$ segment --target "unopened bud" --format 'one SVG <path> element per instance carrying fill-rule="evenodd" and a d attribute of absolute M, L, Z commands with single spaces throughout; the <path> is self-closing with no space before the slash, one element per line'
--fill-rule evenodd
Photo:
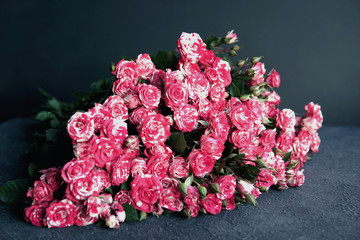
<path fill-rule="evenodd" d="M 147 213 L 143 211 L 141 211 L 140 214 L 139 220 L 141 221 L 146 219 L 147 217 Z"/>
<path fill-rule="evenodd" d="M 106 217 L 106 221 L 105 221 L 107 226 L 110 228 L 119 228 L 119 224 L 120 226 L 118 218 L 114 215 L 110 215 L 107 219 Z"/>
<path fill-rule="evenodd" d="M 207 191 L 206 187 L 200 186 L 199 185 L 198 190 L 202 196 L 206 196 L 207 195 Z"/>
<path fill-rule="evenodd" d="M 112 62 L 111 61 L 110 70 L 112 72 L 114 72 L 116 69 L 116 67 L 114 63 Z"/>
<path fill-rule="evenodd" d="M 174 122 L 173 117 L 172 119 L 171 115 L 170 115 L 166 116 L 166 117 L 169 122 L 170 126 L 172 126 Z"/>
<path fill-rule="evenodd" d="M 187 185 L 184 183 L 180 183 L 180 191 L 186 195 L 187 195 L 187 191 L 188 185 Z"/>
<path fill-rule="evenodd" d="M 220 193 L 220 187 L 218 183 L 212 183 L 211 182 L 210 187 L 215 193 Z"/>
<path fill-rule="evenodd" d="M 251 61 L 253 63 L 251 64 L 256 64 L 258 62 L 262 59 L 262 56 L 258 57 L 253 57 Z"/>
<path fill-rule="evenodd" d="M 236 56 L 237 55 L 236 51 L 232 50 L 229 51 L 230 56 Z"/>
<path fill-rule="evenodd" d="M 237 62 L 237 66 L 240 67 L 244 66 L 246 62 L 246 60 L 238 60 Z"/>
<path fill-rule="evenodd" d="M 261 187 L 259 188 L 260 192 L 264 193 L 267 192 L 267 188 L 263 186 L 264 187 Z"/>
<path fill-rule="evenodd" d="M 231 48 L 231 50 L 238 51 L 240 50 L 240 46 L 236 45 L 232 45 L 234 46 Z"/>

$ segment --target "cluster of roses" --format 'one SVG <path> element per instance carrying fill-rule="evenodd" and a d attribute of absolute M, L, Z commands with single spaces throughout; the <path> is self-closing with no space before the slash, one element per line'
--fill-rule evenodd
<path fill-rule="evenodd" d="M 311 152 L 317 152 L 321 141 L 316 131 L 321 127 L 323 118 L 319 105 L 311 103 L 305 106 L 306 114 L 304 118 L 295 116 L 294 112 L 289 109 L 280 110 L 275 107 L 280 103 L 280 96 L 269 90 L 280 85 L 280 75 L 273 69 L 267 76 L 263 62 L 254 62 L 248 70 L 254 75 L 245 83 L 252 93 L 243 98 L 230 97 L 225 88 L 232 83 L 231 67 L 228 62 L 216 56 L 196 33 L 183 33 L 177 42 L 177 49 L 180 54 L 177 70 L 166 69 L 166 71 L 157 69 L 148 54 L 140 54 L 135 61 L 120 60 L 113 72 L 117 79 L 113 85 L 113 94 L 102 104 L 97 104 L 86 112 L 76 112 L 68 122 L 67 130 L 73 141 L 75 158 L 60 168 L 52 168 L 42 171 L 42 176 L 26 194 L 32 201 L 32 205 L 24 210 L 26 220 L 37 226 L 64 227 L 75 224 L 81 226 L 87 225 L 103 219 L 108 227 L 115 228 L 126 219 L 123 204 L 129 204 L 141 212 L 161 215 L 165 209 L 175 212 L 182 212 L 187 216 L 195 217 L 199 212 L 217 214 L 223 209 L 233 210 L 237 203 L 250 199 L 254 199 L 274 185 L 281 189 L 291 186 L 299 186 L 303 184 L 304 178 L 302 167 Z M 202 129 L 202 136 L 185 155 L 174 154 L 173 148 L 165 143 L 172 133 L 188 133 Z M 239 175 L 235 172 L 236 167 L 250 165 L 260 168 L 253 182 Z M 54 200 L 52 194 L 66 183 L 65 195 L 62 200 Z M 120 186 L 128 182 L 129 188 L 122 188 L 113 195 L 108 192 L 109 187 Z M 235 149 L 227 156 L 222 156 L 228 140 Z M 231 33 L 224 39 L 229 43 L 236 41 L 236 34 Z M 129 126 L 137 127 L 138 135 L 128 135 Z M 230 159 L 239 161 L 233 168 L 226 162 Z M 290 157 L 284 161 L 284 156 L 291 153 Z"/>

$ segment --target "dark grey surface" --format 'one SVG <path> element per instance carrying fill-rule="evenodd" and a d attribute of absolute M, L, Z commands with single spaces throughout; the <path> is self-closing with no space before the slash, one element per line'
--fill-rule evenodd
<path fill-rule="evenodd" d="M 356 90 L 360 88 L 359 74 L 360 58 L 360 0 L 304 0 L 300 1 L 278 0 L 271 1 L 267 0 L 246 1 L 236 0 L 199 0 L 165 1 L 153 0 L 121 1 L 117 0 L 61 1 L 38 0 L 34 1 L 20 0 L 1 0 L 0 5 L 0 71 L 1 75 L 0 102 L 12 103 L 3 105 L 0 121 L 15 117 L 31 116 L 31 111 L 45 100 L 36 91 L 37 86 L 41 86 L 63 101 L 73 101 L 72 92 L 88 90 L 90 83 L 99 79 L 110 76 L 109 70 L 110 62 L 119 61 L 121 56 L 135 58 L 140 53 L 174 49 L 181 32 L 197 32 L 204 38 L 209 35 L 223 36 L 228 30 L 235 29 L 239 38 L 239 44 L 242 48 L 239 53 L 241 58 L 263 56 L 267 71 L 275 67 L 280 74 L 282 82 L 279 92 L 283 103 L 282 107 L 289 107 L 302 114 L 304 105 L 311 101 L 322 104 L 326 124 L 339 124 L 360 125 L 360 111 L 356 111 L 360 96 Z"/>
<path fill-rule="evenodd" d="M 123 223 L 118 230 L 112 230 L 97 226 L 77 227 L 71 227 L 63 229 L 51 229 L 35 227 L 27 223 L 6 205 L 0 203 L 0 239 L 155 239 L 360 239 L 360 193 L 359 189 L 360 151 L 360 127 L 325 126 L 320 132 L 322 143 L 319 153 L 313 156 L 312 160 L 305 165 L 306 184 L 299 188 L 292 188 L 282 192 L 272 190 L 268 193 L 260 196 L 258 200 L 259 206 L 255 207 L 248 205 L 240 206 L 232 211 L 224 211 L 218 215 L 201 215 L 192 219 L 186 219 L 176 216 L 162 216 L 158 219 L 151 217 L 142 222 Z M 21 158 L 22 153 L 29 143 L 29 133 L 34 123 L 28 119 L 14 119 L 0 124 L 0 138 L 1 174 L 0 183 L 17 177 L 21 177 L 23 173 Z"/>

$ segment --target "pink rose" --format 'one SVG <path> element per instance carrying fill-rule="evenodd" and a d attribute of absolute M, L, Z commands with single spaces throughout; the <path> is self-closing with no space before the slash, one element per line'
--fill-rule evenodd
<path fill-rule="evenodd" d="M 165 143 L 166 139 L 170 136 L 170 127 L 169 122 L 164 116 L 160 114 L 156 114 L 156 115 L 149 116 L 145 118 L 143 123 L 142 126 L 140 136 L 142 141 L 147 148 L 161 144 Z"/>
<path fill-rule="evenodd" d="M 225 61 L 220 58 L 216 58 L 216 60 L 212 63 L 212 67 L 208 67 L 204 72 L 204 74 L 211 84 L 219 83 L 225 87 L 229 85 L 230 85 L 232 80 L 230 70 L 231 72 L 231 68 L 228 62 Z"/>
<path fill-rule="evenodd" d="M 182 202 L 180 197 L 180 193 L 178 189 L 173 188 L 171 189 L 163 189 L 161 192 L 159 199 L 159 206 L 163 208 L 169 209 L 171 211 L 178 212 L 182 210 L 184 206 L 183 202 Z"/>
<path fill-rule="evenodd" d="M 236 207 L 235 201 L 235 197 L 233 196 L 229 198 L 224 200 L 222 200 L 226 202 L 226 207 L 223 207 L 223 209 L 228 210 L 234 210 Z"/>
<path fill-rule="evenodd" d="M 320 122 L 314 117 L 307 117 L 303 119 L 302 118 L 301 126 L 302 124 L 302 128 L 301 129 L 310 133 L 313 133 L 317 131 L 322 126 L 322 122 Z"/>
<path fill-rule="evenodd" d="M 147 172 L 146 160 L 143 158 L 137 157 L 139 158 L 134 158 L 131 162 L 131 174 L 133 178 L 138 176 L 142 176 L 146 174 Z"/>
<path fill-rule="evenodd" d="M 98 219 L 98 217 L 92 217 L 89 215 L 85 206 L 81 204 L 78 205 L 77 204 L 75 209 L 74 216 L 74 224 L 78 226 L 86 226 L 95 223 Z"/>
<path fill-rule="evenodd" d="M 71 161 L 67 162 L 64 166 L 61 171 L 61 176 L 66 183 L 70 183 L 76 180 L 77 179 L 85 177 L 94 167 L 95 163 L 91 161 L 84 159 L 77 159 L 75 158 Z"/>
<path fill-rule="evenodd" d="M 306 112 L 305 117 L 312 117 L 316 119 L 319 124 L 319 129 L 322 125 L 323 119 L 323 115 L 321 110 L 321 106 L 319 104 L 315 104 L 312 102 L 308 103 L 310 104 L 304 106 Z"/>
<path fill-rule="evenodd" d="M 264 64 L 265 63 L 258 62 L 250 69 L 254 70 L 254 74 L 255 73 L 250 83 L 251 86 L 254 86 L 259 84 L 260 83 L 264 82 L 264 75 L 266 71 Z"/>
<path fill-rule="evenodd" d="M 202 54 L 200 60 L 199 58 L 199 62 L 202 68 L 206 68 L 210 65 L 213 64 L 213 63 L 216 59 L 216 55 L 214 54 L 212 50 L 208 50 L 206 49 Z"/>
<path fill-rule="evenodd" d="M 90 114 L 88 113 L 80 112 L 76 112 L 69 120 L 67 124 L 67 130 L 69 134 L 69 135 L 74 141 L 79 142 L 85 142 L 89 140 L 93 135 L 95 130 L 94 122 Z"/>
<path fill-rule="evenodd" d="M 94 218 L 98 218 L 98 216 L 102 213 L 105 208 L 104 204 L 102 202 L 101 198 L 100 198 L 96 196 L 90 196 L 84 203 L 85 208 L 86 206 L 86 211 L 87 215 Z"/>
<path fill-rule="evenodd" d="M 158 200 L 160 196 L 161 190 L 162 189 L 161 184 L 159 180 L 156 176 L 148 174 L 145 174 L 147 175 L 135 177 L 131 184 L 131 195 L 134 202 L 134 207 L 139 210 L 142 211 L 149 213 L 154 209 L 154 205 Z"/>
<path fill-rule="evenodd" d="M 293 142 L 295 137 L 295 133 L 293 132 L 283 132 L 279 134 L 276 141 L 276 147 L 284 153 L 284 154 L 293 150 Z"/>
<path fill-rule="evenodd" d="M 32 202 L 48 201 L 52 201 L 53 199 L 53 192 L 51 186 L 39 180 L 38 180 L 34 182 L 33 188 L 32 188 L 27 192 L 26 196 L 32 199 L 34 201 Z"/>
<path fill-rule="evenodd" d="M 294 140 L 293 145 L 294 152 L 298 157 L 302 158 L 306 156 L 310 149 L 311 141 L 311 137 L 307 132 L 303 131 L 302 130 Z"/>
<path fill-rule="evenodd" d="M 199 192 L 197 188 L 190 186 L 188 186 L 187 189 L 187 195 L 183 194 L 184 202 L 189 205 L 197 205 L 197 203 L 199 199 Z"/>
<path fill-rule="evenodd" d="M 311 133 L 310 139 L 311 141 L 310 146 L 312 151 L 316 153 L 319 151 L 320 141 L 321 143 L 320 137 L 319 137 L 317 132 L 316 132 L 312 134 Z"/>
<path fill-rule="evenodd" d="M 93 154 L 92 150 L 92 146 L 90 143 L 91 141 L 90 139 L 90 142 L 82 142 L 78 143 L 75 145 L 73 145 L 74 151 L 74 155 L 79 159 L 84 159 L 93 160 L 94 158 L 92 154 Z"/>
<path fill-rule="evenodd" d="M 271 91 L 267 91 L 262 93 L 262 96 L 267 99 L 267 103 L 278 105 L 280 104 L 281 100 L 280 96 L 274 91 L 270 92 Z"/>
<path fill-rule="evenodd" d="M 119 222 L 121 223 L 125 222 L 126 216 L 126 215 L 125 211 L 123 207 L 120 203 L 116 202 L 115 201 L 112 205 L 111 203 L 111 209 L 114 213 Z"/>
<path fill-rule="evenodd" d="M 233 176 L 229 175 L 225 175 L 218 178 L 216 179 L 212 182 L 218 184 L 220 189 L 220 193 L 216 193 L 217 198 L 221 199 L 222 200 L 228 199 L 234 196 L 236 187 L 236 180 Z"/>
<path fill-rule="evenodd" d="M 176 178 L 184 178 L 188 176 L 190 172 L 190 167 L 189 162 L 188 162 L 183 158 L 178 156 L 171 159 L 169 170 L 170 175 L 171 175 Z"/>
<path fill-rule="evenodd" d="M 128 180 L 128 179 L 130 175 L 130 161 L 125 156 L 127 155 L 123 155 L 116 160 L 112 167 L 111 176 L 111 182 L 113 186 L 118 186 L 122 183 Z"/>
<path fill-rule="evenodd" d="M 198 177 L 203 177 L 207 174 L 211 172 L 214 166 L 216 159 L 214 158 L 210 155 L 198 149 L 193 149 L 195 150 L 192 150 L 187 159 L 190 162 L 191 170 L 197 178 Z"/>
<path fill-rule="evenodd" d="M 159 89 L 163 89 L 162 88 L 164 84 L 165 72 L 162 70 L 158 69 L 156 70 L 155 70 L 151 76 L 148 81 L 150 84 L 155 86 L 159 88 Z"/>
<path fill-rule="evenodd" d="M 242 103 L 240 99 L 236 97 L 231 97 L 228 101 L 226 107 L 230 112 L 236 107 L 239 105 L 243 104 Z"/>
<path fill-rule="evenodd" d="M 176 128 L 181 131 L 186 132 L 190 132 L 196 128 L 197 128 L 198 124 L 199 116 L 197 111 L 195 107 L 191 105 L 187 104 L 179 108 L 174 110 L 174 117 L 173 117 L 176 124 Z"/>
<path fill-rule="evenodd" d="M 275 129 L 268 129 L 261 132 L 261 137 L 259 138 L 260 142 L 263 146 L 271 148 L 275 147 L 276 143 L 276 136 L 277 134 Z"/>
<path fill-rule="evenodd" d="M 101 189 L 105 189 L 110 187 L 111 186 L 110 177 L 109 173 L 105 170 L 100 168 L 96 168 L 96 167 L 91 171 L 90 175 L 91 175 L 95 178 L 99 185 Z"/>
<path fill-rule="evenodd" d="M 267 80 L 266 80 L 268 83 L 270 87 L 274 88 L 274 87 L 278 88 L 280 85 L 280 76 L 278 72 L 274 69 L 269 73 Z"/>
<path fill-rule="evenodd" d="M 140 140 L 138 136 L 134 135 L 129 135 L 131 136 L 126 137 L 124 144 L 125 144 L 125 147 L 132 149 L 139 149 Z"/>
<path fill-rule="evenodd" d="M 185 78 L 185 85 L 188 91 L 189 97 L 190 99 L 194 100 L 199 99 L 203 99 L 207 97 L 210 89 L 210 85 L 209 82 L 203 74 L 199 73 L 194 73 Z"/>
<path fill-rule="evenodd" d="M 105 136 L 111 139 L 115 139 L 120 143 L 118 144 L 123 144 L 125 139 L 126 138 L 128 134 L 127 127 L 127 123 L 126 123 L 120 118 L 112 118 L 105 121 L 104 121 L 103 125 L 103 129 L 102 129 Z"/>
<path fill-rule="evenodd" d="M 247 106 L 243 104 L 236 106 L 231 112 L 231 116 L 230 114 L 231 119 L 231 123 L 235 126 L 240 130 L 246 130 L 248 131 L 252 129 L 253 127 L 252 114 L 250 110 L 246 107 Z"/>
<path fill-rule="evenodd" d="M 118 62 L 113 73 L 118 79 L 127 78 L 131 79 L 133 82 L 137 82 L 138 77 L 137 68 L 137 64 L 134 62 L 132 61 L 122 60 Z"/>
<path fill-rule="evenodd" d="M 62 183 L 63 183 L 63 179 L 61 177 L 61 170 L 58 168 L 53 168 L 55 167 L 47 169 L 41 171 L 41 173 L 40 180 L 48 185 L 48 186 L 52 191 L 56 191 L 60 188 Z"/>
<path fill-rule="evenodd" d="M 156 69 L 156 68 L 149 55 L 147 54 L 140 54 L 135 61 L 137 65 L 137 72 L 139 77 L 145 79 L 149 78 Z"/>
<path fill-rule="evenodd" d="M 237 186 L 237 190 L 241 193 L 243 197 L 245 197 L 244 194 L 249 194 L 255 197 L 256 199 L 260 194 L 260 192 L 258 188 L 254 186 L 254 184 L 246 180 L 239 180 Z"/>
<path fill-rule="evenodd" d="M 255 182 L 255 186 L 259 188 L 264 187 L 268 190 L 270 187 L 270 186 L 274 184 L 274 178 L 270 171 L 266 169 L 260 169 L 260 173 L 258 174 L 257 179 Z"/>
<path fill-rule="evenodd" d="M 275 173 L 274 175 L 276 179 L 277 183 L 278 185 L 279 183 L 279 181 L 284 181 L 286 180 L 286 176 L 285 171 L 286 173 L 286 167 L 285 163 L 282 159 L 281 156 L 277 155 L 276 157 L 275 155 L 276 160 L 274 168 L 276 172 Z"/>
<path fill-rule="evenodd" d="M 113 118 L 117 118 L 125 121 L 126 120 L 128 119 L 128 109 L 124 103 L 123 98 L 117 95 L 112 95 L 104 102 L 104 106 L 108 109 Z"/>
<path fill-rule="evenodd" d="M 201 38 L 197 33 L 187 33 L 183 32 L 178 40 L 177 45 L 177 49 L 183 58 L 190 62 L 195 63 L 198 61 L 206 50 L 206 45 Z"/>
<path fill-rule="evenodd" d="M 94 122 L 94 126 L 95 130 L 100 130 L 102 127 L 103 122 L 111 117 L 111 115 L 107 108 L 101 104 L 95 103 L 95 107 L 91 108 L 89 111 L 90 114 L 92 119 Z"/>
<path fill-rule="evenodd" d="M 184 81 L 184 77 L 183 73 L 179 70 L 172 71 L 171 69 L 167 69 L 165 75 L 164 81 L 165 85 L 165 91 L 169 85 L 175 83 L 183 83 Z"/>
<path fill-rule="evenodd" d="M 282 110 L 281 110 L 276 120 L 276 126 L 280 128 L 284 131 L 294 131 L 295 123 L 296 123 L 295 114 L 291 109 L 284 109 Z"/>
<path fill-rule="evenodd" d="M 169 147 L 164 144 L 158 144 L 160 145 L 153 146 L 150 148 L 145 149 L 145 152 L 144 152 L 147 157 L 156 156 L 160 156 L 165 159 L 170 160 L 170 159 L 173 154 L 173 152 L 170 147 Z"/>
<path fill-rule="evenodd" d="M 109 138 L 102 137 L 97 139 L 96 138 L 93 143 L 95 162 L 96 166 L 101 168 L 105 166 L 105 164 L 110 162 L 116 158 L 122 153 L 121 144 L 120 142 L 114 140 Z"/>
<path fill-rule="evenodd" d="M 212 117 L 209 122 L 209 128 L 213 134 L 224 142 L 227 140 L 229 134 L 230 128 L 229 120 L 225 114 L 226 113 L 221 112 L 215 116 L 212 116 Z"/>
<path fill-rule="evenodd" d="M 202 119 L 207 120 L 212 109 L 211 103 L 208 99 L 204 98 L 206 99 L 200 99 L 196 100 L 193 104 L 193 106 L 195 106 L 197 110 L 199 115 Z"/>
<path fill-rule="evenodd" d="M 286 171 L 287 179 L 286 181 L 289 186 L 293 187 L 297 187 L 302 186 L 305 180 L 305 175 L 303 173 L 304 170 L 293 169 Z"/>
<path fill-rule="evenodd" d="M 251 132 L 244 130 L 236 130 L 232 132 L 229 141 L 234 144 L 235 147 L 240 148 L 245 148 L 249 146 L 253 141 L 255 137 Z"/>
<path fill-rule="evenodd" d="M 165 159 L 160 156 L 151 156 L 148 161 L 147 164 L 147 173 L 155 176 L 160 180 L 166 177 L 168 172 L 169 166 L 169 161 L 166 159 Z"/>
<path fill-rule="evenodd" d="M 207 153 L 213 157 L 217 160 L 221 158 L 222 153 L 225 148 L 225 147 L 221 139 L 219 139 L 216 135 L 212 133 L 208 135 L 203 135 L 200 140 L 200 144 L 201 148 L 202 151 Z"/>
<path fill-rule="evenodd" d="M 188 103 L 188 90 L 180 83 L 172 83 L 174 84 L 169 84 L 166 90 L 165 95 L 165 102 L 167 106 L 173 109 L 179 108 L 184 105 Z"/>
<path fill-rule="evenodd" d="M 133 204 L 133 201 L 131 197 L 131 192 L 126 190 L 121 190 L 115 195 L 114 200 L 115 201 L 121 204 Z"/>
<path fill-rule="evenodd" d="M 137 108 L 140 104 L 140 101 L 139 96 L 134 92 L 130 91 L 126 93 L 123 98 L 124 102 L 124 103 L 128 109 L 133 109 Z"/>
<path fill-rule="evenodd" d="M 100 193 L 101 189 L 101 185 L 99 183 L 96 178 L 95 178 L 90 174 L 82 178 L 78 179 L 77 179 L 71 183 L 68 184 L 66 191 L 66 196 L 70 199 L 75 202 L 79 202 L 80 201 L 85 200 L 91 196 Z"/>
<path fill-rule="evenodd" d="M 154 109 L 155 108 L 159 105 L 161 96 L 161 91 L 156 87 L 152 85 L 144 84 L 138 84 L 137 90 L 139 95 L 139 98 L 143 106 L 150 109 Z"/>
<path fill-rule="evenodd" d="M 178 179 L 167 176 L 162 179 L 160 179 L 160 181 L 162 185 L 163 189 L 171 189 L 175 188 L 178 189 L 179 185 L 179 181 Z"/>
<path fill-rule="evenodd" d="M 26 221 L 34 225 L 39 227 L 46 226 L 45 216 L 46 214 L 46 210 L 49 205 L 49 203 L 45 201 L 40 201 L 42 202 L 37 202 L 32 205 L 24 210 L 24 217 Z"/>
<path fill-rule="evenodd" d="M 211 193 L 207 195 L 205 199 L 201 199 L 200 197 L 199 201 L 200 205 L 208 212 L 212 214 L 218 214 L 221 212 L 222 206 L 222 200 L 216 197 L 216 195 L 212 193 Z"/>
<path fill-rule="evenodd" d="M 214 101 L 218 101 L 220 99 L 224 99 L 224 98 L 228 97 L 228 93 L 227 95 L 226 91 L 225 86 L 219 83 L 214 83 L 216 84 L 212 84 L 211 87 L 209 94 L 211 100 Z"/>
<path fill-rule="evenodd" d="M 131 112 L 129 119 L 129 122 L 134 125 L 139 126 L 137 125 L 142 125 L 143 122 L 146 117 L 151 115 L 155 115 L 158 113 L 154 110 L 148 109 L 144 107 L 140 107 Z"/>
<path fill-rule="evenodd" d="M 232 31 L 228 32 L 226 36 L 225 37 L 225 42 L 229 44 L 233 44 L 233 43 L 237 42 L 238 38 L 236 34 L 237 33 L 233 33 L 233 29 Z"/>
<path fill-rule="evenodd" d="M 46 221 L 48 228 L 59 227 L 59 228 L 71 226 L 74 224 L 75 214 L 75 206 L 71 201 L 67 199 L 64 199 L 60 201 L 55 201 L 50 204 L 50 205 L 46 210 Z"/>
<path fill-rule="evenodd" d="M 180 58 L 178 65 L 179 63 L 178 68 L 185 77 L 186 77 L 194 73 L 201 73 L 201 71 L 198 64 L 196 63 L 192 63 L 187 61 L 183 62 L 182 62 Z"/>
<path fill-rule="evenodd" d="M 200 209 L 200 206 L 197 204 L 190 204 L 192 205 L 186 204 L 184 208 L 184 210 L 188 212 L 188 216 L 195 217 L 197 216 Z"/>
<path fill-rule="evenodd" d="M 137 78 L 135 82 L 134 79 L 131 79 L 127 77 L 125 77 L 115 81 L 113 84 L 112 91 L 114 95 L 119 95 L 117 96 L 123 97 L 130 92 L 135 90 L 135 86 L 137 83 Z"/>

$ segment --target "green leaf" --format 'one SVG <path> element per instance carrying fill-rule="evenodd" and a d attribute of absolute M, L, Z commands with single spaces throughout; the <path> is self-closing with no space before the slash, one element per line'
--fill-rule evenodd
<path fill-rule="evenodd" d="M 120 185 L 121 190 L 125 190 L 130 191 L 130 185 L 129 181 L 127 181 L 125 182 Z"/>
<path fill-rule="evenodd" d="M 186 141 L 183 132 L 173 132 L 169 138 L 168 142 L 175 154 L 180 154 L 184 153 L 186 146 Z"/>
<path fill-rule="evenodd" d="M 37 114 L 35 117 L 36 120 L 43 121 L 54 118 L 54 114 L 50 112 L 46 111 L 42 111 L 38 113 Z"/>
<path fill-rule="evenodd" d="M 290 159 L 292 151 L 291 153 L 291 151 L 287 153 L 286 153 L 283 158 L 283 161 L 286 162 Z"/>
<path fill-rule="evenodd" d="M 28 173 L 31 178 L 35 178 L 36 176 L 39 172 L 39 171 L 43 169 L 43 167 L 39 165 L 32 163 L 30 163 L 28 169 Z"/>
<path fill-rule="evenodd" d="M 16 203 L 20 200 L 25 197 L 25 194 L 29 187 L 30 182 L 29 179 L 19 179 L 15 180 L 9 181 L 0 186 L 0 201 L 7 204 L 12 204 Z"/>
<path fill-rule="evenodd" d="M 139 217 L 137 211 L 132 205 L 126 204 L 122 204 L 123 207 L 125 211 L 126 215 L 126 221 L 130 222 L 133 221 L 139 220 Z"/>
<path fill-rule="evenodd" d="M 50 128 L 48 129 L 47 129 L 45 133 L 46 139 L 47 141 L 51 142 L 56 143 L 59 137 L 59 132 L 60 130 L 58 129 Z"/>
<path fill-rule="evenodd" d="M 51 98 L 53 99 L 49 99 L 48 102 L 49 106 L 55 110 L 56 112 L 61 113 L 61 103 L 55 98 Z"/>
<path fill-rule="evenodd" d="M 112 195 L 114 195 L 113 192 L 113 191 L 112 187 L 108 187 L 110 188 L 103 189 L 108 192 Z"/>
<path fill-rule="evenodd" d="M 226 87 L 226 90 L 230 93 L 231 97 L 240 97 L 241 93 L 237 86 L 232 82 L 229 86 Z"/>
<path fill-rule="evenodd" d="M 204 41 L 207 46 L 207 48 L 208 50 L 213 49 L 217 46 L 222 42 L 222 38 L 212 35 L 208 37 Z"/>
<path fill-rule="evenodd" d="M 166 70 L 166 68 L 171 68 L 171 69 L 175 67 L 177 63 L 177 58 L 174 53 L 173 51 L 159 51 L 156 56 L 157 57 L 152 56 L 152 60 L 155 65 L 158 69 Z"/>

